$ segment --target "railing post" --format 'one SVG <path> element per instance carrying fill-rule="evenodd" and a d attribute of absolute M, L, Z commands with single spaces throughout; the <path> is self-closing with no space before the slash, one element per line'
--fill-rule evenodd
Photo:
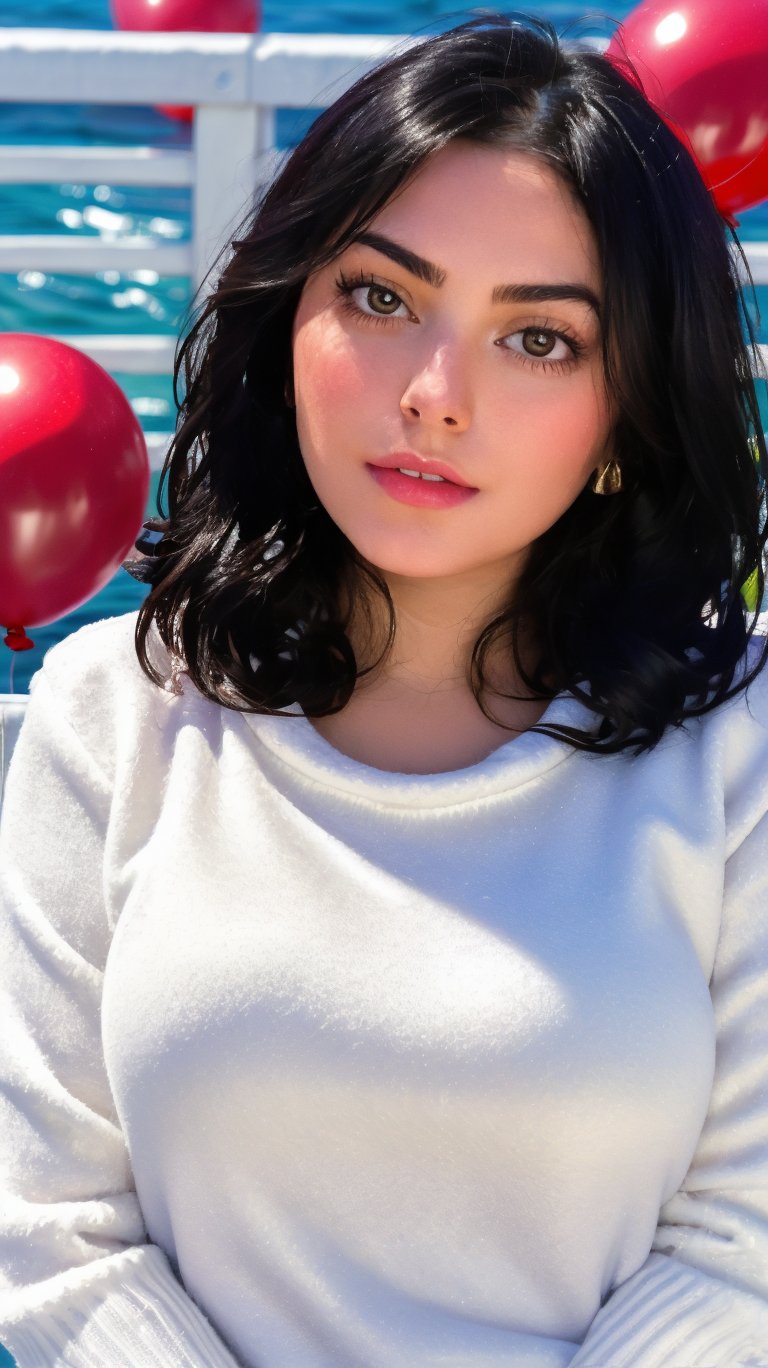
<path fill-rule="evenodd" d="M 274 144 L 274 111 L 271 107 L 245 104 L 201 105 L 196 110 L 193 134 L 194 179 L 192 216 L 194 275 L 191 285 L 193 296 L 201 286 L 220 249 L 225 245 L 254 198 L 257 185 L 269 172 L 273 159 L 271 155 Z M 205 282 L 203 294 L 208 294 L 215 284 L 215 280 Z M 218 270 L 226 263 L 224 257 Z"/>

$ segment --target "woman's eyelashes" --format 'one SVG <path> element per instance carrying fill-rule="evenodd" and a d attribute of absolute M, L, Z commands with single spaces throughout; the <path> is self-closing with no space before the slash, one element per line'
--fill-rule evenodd
<path fill-rule="evenodd" d="M 549 370 L 566 371 L 577 365 L 582 354 L 587 348 L 573 336 L 560 329 L 554 329 L 546 325 L 532 325 L 511 334 L 498 343 L 504 350 L 511 351 L 522 364 L 535 367 L 544 367 Z M 503 345 L 508 339 L 519 339 L 521 347 L 527 345 L 533 347 L 534 351 L 524 351 Z M 553 341 L 559 349 L 559 354 L 551 350 Z M 545 352 L 537 351 L 536 348 L 543 348 Z"/>
<path fill-rule="evenodd" d="M 357 277 L 351 279 L 346 277 L 341 272 L 336 282 L 337 290 L 341 296 L 342 307 L 352 314 L 378 322 L 387 322 L 396 316 L 394 312 L 386 312 L 390 309 L 401 307 L 409 314 L 407 307 L 397 294 L 389 286 L 361 272 Z M 353 295 L 365 288 L 368 297 L 376 293 L 380 298 L 384 312 L 380 313 L 368 313 L 355 302 Z"/>
<path fill-rule="evenodd" d="M 577 365 L 587 346 L 563 328 L 553 328 L 546 322 L 527 326 L 500 339 L 496 344 L 513 355 L 521 364 L 538 369 L 560 372 L 568 371 Z M 350 279 L 341 272 L 335 282 L 342 308 L 356 318 L 375 325 L 389 325 L 413 316 L 405 303 L 390 286 L 363 271 Z M 372 311 L 363 308 L 354 297 L 361 292 Z M 509 339 L 520 339 L 520 348 L 505 345 Z M 533 350 L 523 350 L 527 346 Z"/>

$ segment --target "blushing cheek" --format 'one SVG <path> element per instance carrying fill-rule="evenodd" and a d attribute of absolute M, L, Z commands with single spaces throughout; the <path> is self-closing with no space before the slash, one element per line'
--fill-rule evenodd
<path fill-rule="evenodd" d="M 522 420 L 519 428 L 527 434 L 519 450 L 523 458 L 518 468 L 526 512 L 527 530 L 532 537 L 540 535 L 565 512 L 584 486 L 601 455 L 606 439 L 609 411 L 607 403 L 591 384 L 577 396 L 564 390 L 561 403 L 537 404 L 528 412 L 528 421 Z"/>
<path fill-rule="evenodd" d="M 357 401 L 365 389 L 365 377 L 358 358 L 342 331 L 329 324 L 322 317 L 302 330 L 296 340 L 294 366 L 301 398 L 309 405 L 318 406 L 321 413 L 335 415 L 348 410 L 347 406 Z"/>
<path fill-rule="evenodd" d="M 339 348 L 318 358 L 313 367 L 314 372 L 312 388 L 314 401 L 329 407 L 336 414 L 356 400 L 364 393 L 364 381 L 354 360 L 349 354 Z"/>
<path fill-rule="evenodd" d="M 566 421 L 561 421 L 553 441 L 553 448 L 561 454 L 562 474 L 567 478 L 569 472 L 573 472 L 575 477 L 579 478 L 585 467 L 590 467 L 595 458 L 595 453 L 600 444 L 604 430 L 593 410 L 586 411 L 572 410 Z"/>
<path fill-rule="evenodd" d="M 550 451 L 557 454 L 557 469 L 564 481 L 582 482 L 601 455 L 605 442 L 610 420 L 610 411 L 607 398 L 595 382 L 589 382 L 579 395 L 564 396 L 567 401 L 561 406 L 551 408 L 547 444 Z"/>

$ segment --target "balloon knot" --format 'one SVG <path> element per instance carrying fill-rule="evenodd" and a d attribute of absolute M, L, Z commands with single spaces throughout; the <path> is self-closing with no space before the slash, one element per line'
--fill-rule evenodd
<path fill-rule="evenodd" d="M 27 635 L 23 627 L 17 626 L 8 628 L 8 634 L 3 638 L 4 644 L 14 651 L 22 651 L 33 649 L 35 644 Z"/>

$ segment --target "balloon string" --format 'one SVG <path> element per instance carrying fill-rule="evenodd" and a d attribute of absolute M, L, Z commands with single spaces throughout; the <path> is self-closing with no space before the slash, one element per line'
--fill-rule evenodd
<path fill-rule="evenodd" d="M 3 643 L 12 651 L 9 676 L 9 692 L 13 694 L 13 684 L 15 661 L 15 655 L 16 651 L 33 649 L 35 644 L 27 635 L 23 626 L 10 626 L 6 636 L 2 638 Z"/>

